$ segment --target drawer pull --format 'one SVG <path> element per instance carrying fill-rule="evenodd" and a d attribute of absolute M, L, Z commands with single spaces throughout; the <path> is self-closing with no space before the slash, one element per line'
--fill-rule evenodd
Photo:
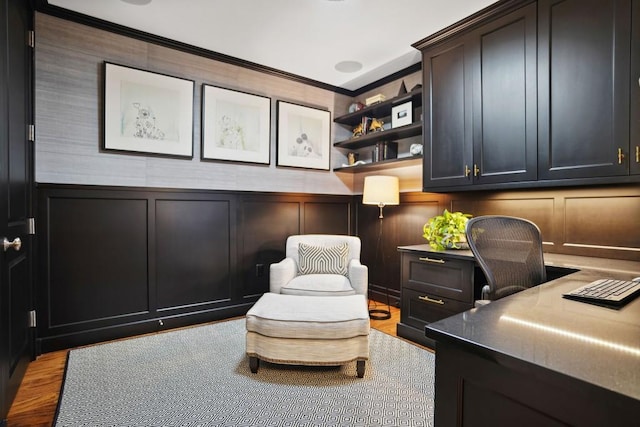
<path fill-rule="evenodd" d="M 440 259 L 435 259 L 427 257 L 420 257 L 419 259 L 420 261 L 424 261 L 434 263 L 444 264 L 445 262 L 444 260 Z"/>
<path fill-rule="evenodd" d="M 423 301 L 429 302 L 441 305 L 443 305 L 446 303 L 442 300 L 439 300 L 433 299 L 427 296 L 420 296 L 417 298 Z"/>

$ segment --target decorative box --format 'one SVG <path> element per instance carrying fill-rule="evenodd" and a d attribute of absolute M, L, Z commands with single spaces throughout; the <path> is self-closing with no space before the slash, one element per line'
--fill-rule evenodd
<path fill-rule="evenodd" d="M 381 94 L 378 94 L 371 97 L 367 98 L 366 97 L 365 104 L 368 106 L 381 102 L 385 100 L 385 96 Z"/>

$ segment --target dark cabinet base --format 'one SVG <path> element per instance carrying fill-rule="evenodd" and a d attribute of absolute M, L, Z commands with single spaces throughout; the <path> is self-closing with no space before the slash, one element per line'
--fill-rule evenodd
<path fill-rule="evenodd" d="M 398 336 L 409 340 L 427 347 L 431 349 L 435 350 L 435 341 L 430 338 L 426 337 L 424 331 L 414 327 L 405 324 L 401 322 L 397 324 L 397 328 L 396 332 Z"/>
<path fill-rule="evenodd" d="M 472 308 L 474 299 L 478 296 L 474 285 L 479 270 L 475 266 L 475 260 L 469 251 L 432 252 L 428 245 L 400 246 L 401 262 L 401 319 L 396 331 L 399 336 L 434 349 L 434 342 L 425 337 L 425 325 Z"/>
<path fill-rule="evenodd" d="M 436 364 L 435 426 L 506 426 L 533 427 L 574 425 L 587 426 L 626 426 L 637 425 L 637 416 L 640 411 L 640 402 L 546 369 L 528 364 L 502 354 L 477 354 L 466 346 L 437 341 Z"/>

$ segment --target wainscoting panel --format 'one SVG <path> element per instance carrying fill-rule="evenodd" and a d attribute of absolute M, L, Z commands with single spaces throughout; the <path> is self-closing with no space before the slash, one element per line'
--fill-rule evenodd
<path fill-rule="evenodd" d="M 593 196 L 579 196 L 567 198 L 563 219 L 564 228 L 562 233 L 564 238 L 562 243 L 565 248 L 571 248 L 576 252 L 588 255 L 605 253 L 612 257 L 620 257 L 620 252 L 629 253 L 629 259 L 640 259 L 640 197 L 628 195 L 610 195 L 610 196 L 594 194 Z"/>
<path fill-rule="evenodd" d="M 306 234 L 348 234 L 351 227 L 351 219 L 350 204 L 345 203 L 327 202 L 306 202 L 304 205 L 304 211 L 303 228 Z"/>
<path fill-rule="evenodd" d="M 242 267 L 242 297 L 255 299 L 269 290 L 269 266 L 282 260 L 285 256 L 286 238 L 295 234 L 352 234 L 352 197 L 321 195 L 312 196 L 308 195 L 291 196 L 287 195 L 274 195 L 267 197 L 260 195 L 248 195 L 241 198 L 240 207 L 242 222 L 240 242 L 241 240 L 243 258 L 240 262 Z"/>
<path fill-rule="evenodd" d="M 156 282 L 158 310 L 163 310 L 196 306 L 211 303 L 229 301 L 232 293 L 231 248 L 230 242 L 231 220 L 230 200 L 157 200 L 155 209 L 156 225 Z"/>
<path fill-rule="evenodd" d="M 282 260 L 284 256 L 286 238 L 290 235 L 300 233 L 300 225 L 301 207 L 298 200 L 282 196 L 277 199 L 260 197 L 243 199 L 240 205 L 240 213 L 243 226 L 240 232 L 241 248 L 240 264 L 242 271 L 242 297 L 257 299 L 261 294 L 269 291 L 269 264 Z"/>
<path fill-rule="evenodd" d="M 581 188 L 569 188 L 500 192 L 458 193 L 450 195 L 448 204 L 454 209 L 470 213 L 475 216 L 492 214 L 509 215 L 526 218 L 536 223 L 541 230 L 545 246 L 545 252 L 630 260 L 640 260 L 640 228 L 637 223 L 640 216 L 640 187 L 636 184 Z"/>
<path fill-rule="evenodd" d="M 47 219 L 42 242 L 48 268 L 40 271 L 48 273 L 38 281 L 47 285 L 43 290 L 48 297 L 46 327 L 52 330 L 69 330 L 79 324 L 105 324 L 115 318 L 140 313 L 145 313 L 149 311 L 147 269 L 147 200 L 127 199 L 93 194 L 92 197 L 82 198 L 64 196 L 48 198 L 46 209 Z"/>
<path fill-rule="evenodd" d="M 543 196 L 530 193 L 500 193 L 498 194 L 469 195 L 462 199 L 454 199 L 452 202 L 452 209 L 456 211 L 462 211 L 468 213 L 473 213 L 474 216 L 498 214 L 519 217 L 527 219 L 533 222 L 540 228 L 544 240 L 549 247 L 553 245 L 553 237 L 555 233 L 554 224 L 554 213 L 555 199 L 552 194 Z"/>
<path fill-rule="evenodd" d="M 37 352 L 43 352 L 236 316 L 243 315 L 260 296 L 269 290 L 269 265 L 284 258 L 286 238 L 290 235 L 313 232 L 352 234 L 352 196 L 132 188 L 41 184 L 37 188 L 38 259 Z"/>

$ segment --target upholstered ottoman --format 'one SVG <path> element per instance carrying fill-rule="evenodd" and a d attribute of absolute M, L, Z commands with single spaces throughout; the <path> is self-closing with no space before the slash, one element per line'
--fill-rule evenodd
<path fill-rule="evenodd" d="M 273 363 L 297 365 L 342 365 L 355 360 L 357 367 L 357 376 L 362 378 L 365 370 L 365 362 L 369 356 L 369 336 L 370 326 L 365 295 L 333 296 L 305 296 L 265 293 L 246 314 L 246 352 L 249 358 L 251 372 L 257 373 L 260 359 Z"/>

